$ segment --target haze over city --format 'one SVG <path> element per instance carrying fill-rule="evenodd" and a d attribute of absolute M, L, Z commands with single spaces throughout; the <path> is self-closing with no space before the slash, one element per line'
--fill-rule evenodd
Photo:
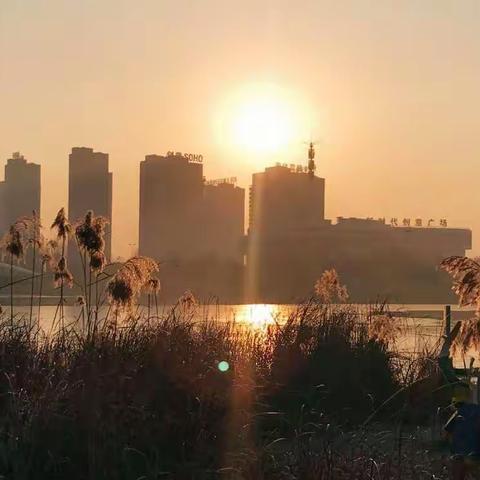
<path fill-rule="evenodd" d="M 0 480 L 71 480 L 190 479 L 233 480 L 466 480 L 480 477 L 480 97 L 480 0 L 0 0 Z"/>
<path fill-rule="evenodd" d="M 89 1 L 80 2 L 3 0 L 0 10 L 0 98 L 3 114 L 0 119 L 0 158 L 4 161 L 18 149 L 31 161 L 43 165 L 42 217 L 51 219 L 60 205 L 67 205 L 68 154 L 73 146 L 87 146 L 110 154 L 110 169 L 114 174 L 113 201 L 113 255 L 128 256 L 131 243 L 138 243 L 139 162 L 148 154 L 177 150 L 203 154 L 207 178 L 237 176 L 241 187 L 249 186 L 251 174 L 277 162 L 298 163 L 306 161 L 306 141 L 317 140 L 317 174 L 327 179 L 326 216 L 447 218 L 450 225 L 473 229 L 474 252 L 480 249 L 475 232 L 480 230 L 476 185 L 480 155 L 479 120 L 480 41 L 477 35 L 479 2 L 345 2 L 245 2 L 235 5 L 227 2 Z M 259 132 L 246 131 L 252 123 Z"/>

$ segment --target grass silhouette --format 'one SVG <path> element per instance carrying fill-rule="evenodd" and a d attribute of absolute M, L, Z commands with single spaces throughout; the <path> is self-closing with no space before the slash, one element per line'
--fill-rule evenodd
<path fill-rule="evenodd" d="M 66 273 L 65 247 L 72 229 L 62 209 L 54 222 L 60 246 L 51 245 L 37 252 L 42 262 L 41 281 L 46 277 L 43 266 L 53 264 L 52 278 L 60 287 L 59 320 L 52 332 L 45 332 L 31 318 L 0 314 L 0 476 L 11 479 L 211 479 L 377 479 L 442 478 L 445 473 L 440 454 L 426 452 L 426 430 L 417 425 L 439 420 L 433 405 L 445 405 L 431 393 L 442 391 L 431 351 L 420 352 L 416 358 L 405 358 L 395 351 L 394 343 L 399 329 L 385 304 L 363 308 L 330 303 L 329 287 L 346 298 L 347 291 L 332 271 L 317 286 L 322 295 L 298 306 L 283 323 L 274 323 L 259 331 L 224 319 L 202 307 L 189 291 L 170 309 L 159 314 L 156 294 L 161 286 L 155 276 L 159 264 L 142 256 L 129 259 L 112 274 L 106 274 L 92 258 L 103 251 L 101 220 L 96 229 L 93 212 L 77 227 L 76 234 L 84 269 L 80 300 L 82 314 L 75 323 L 63 321 L 64 287 L 71 283 Z M 139 306 L 140 294 L 148 295 L 148 308 Z M 423 397 L 410 389 L 417 386 Z M 93 301 L 91 285 L 97 290 Z M 198 322 L 198 311 L 205 312 Z"/>

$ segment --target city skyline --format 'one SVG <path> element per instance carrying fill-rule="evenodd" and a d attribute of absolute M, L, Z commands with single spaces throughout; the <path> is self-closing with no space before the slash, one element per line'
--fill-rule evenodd
<path fill-rule="evenodd" d="M 78 176 L 78 172 L 69 173 L 70 169 L 66 163 L 66 171 L 70 179 L 66 182 L 71 184 L 67 190 L 67 198 L 65 204 L 71 222 L 80 221 L 88 210 L 93 210 L 94 214 L 104 216 L 109 222 L 107 237 L 107 256 L 112 256 L 112 260 L 119 258 L 126 258 L 131 255 L 133 249 L 137 251 L 141 250 L 141 215 L 141 200 L 139 200 L 138 227 L 133 227 L 130 223 L 130 230 L 135 231 L 134 242 L 119 241 L 114 227 L 115 219 L 111 213 L 114 209 L 116 201 L 115 189 L 113 180 L 114 172 L 109 172 L 109 153 L 96 151 L 92 147 L 72 147 L 67 161 L 72 165 L 72 154 L 74 160 L 77 156 L 79 161 L 91 159 L 93 162 L 96 158 L 100 162 L 99 167 L 75 186 L 74 178 Z M 368 214 L 362 217 L 340 214 L 335 217 L 329 217 L 326 213 L 328 202 L 326 198 L 327 189 L 323 185 L 321 211 L 321 217 L 332 218 L 338 222 L 350 218 L 356 218 L 370 220 L 378 220 L 396 227 L 413 227 L 417 228 L 434 227 L 454 227 L 471 229 L 471 225 L 451 225 L 449 219 L 441 217 L 433 218 L 427 215 L 423 218 L 416 215 L 410 216 L 400 215 L 375 217 Z M 202 181 L 205 187 L 217 184 L 228 184 L 233 183 L 235 187 L 245 190 L 254 188 L 255 178 L 260 178 L 267 172 L 277 166 L 292 168 L 297 171 L 301 168 L 306 172 L 308 168 L 308 152 L 305 146 L 305 162 L 296 164 L 275 162 L 275 164 L 265 167 L 265 171 L 251 172 L 250 182 L 243 186 L 238 184 L 236 176 L 208 179 L 202 172 Z M 184 156 L 186 163 L 190 162 L 188 158 L 193 159 L 193 163 L 201 167 L 201 172 L 205 165 L 203 155 L 183 153 L 176 150 L 168 150 L 164 155 L 152 154 L 146 155 L 138 164 L 138 172 L 147 159 L 159 159 L 178 154 Z M 79 198 L 79 190 L 84 182 L 88 183 L 91 176 L 98 175 L 103 170 L 108 174 L 104 185 L 101 178 L 96 180 L 97 186 L 89 186 L 100 193 L 96 193 L 97 199 Z M 252 225 L 251 199 L 245 196 L 244 209 L 244 233 L 247 234 Z M 19 152 L 14 152 L 11 156 L 13 160 L 20 160 L 32 167 L 37 167 L 39 183 L 41 163 L 27 162 L 24 155 Z M 40 212 L 41 220 L 49 220 L 39 205 L 44 202 L 39 200 L 36 212 Z M 105 200 L 97 197 L 105 187 Z M 141 176 L 140 174 L 138 190 L 141 197 Z M 39 184 L 39 193 L 44 194 L 43 185 Z M 24 210 L 23 215 L 29 214 L 31 209 Z M 324 178 L 315 177 L 316 180 L 324 182 Z M 120 252 L 114 251 L 116 242 Z M 10 222 L 10 217 L 5 223 L 4 227 Z M 106 167 L 100 166 L 105 162 Z M 0 186 L 5 182 L 0 181 Z"/>
<path fill-rule="evenodd" d="M 175 148 L 204 155 L 207 178 L 237 176 L 241 186 L 249 186 L 250 174 L 276 162 L 299 163 L 305 159 L 305 141 L 317 140 L 319 174 L 328 179 L 326 216 L 449 218 L 450 225 L 480 229 L 475 183 L 479 173 L 480 45 L 477 30 L 480 5 L 475 1 L 447 2 L 366 2 L 351 0 L 340 4 L 324 1 L 248 1 L 234 5 L 213 0 L 201 2 L 144 0 L 136 4 L 113 0 L 76 2 L 4 0 L 0 17 L 0 99 L 5 113 L 0 120 L 0 159 L 20 147 L 27 157 L 44 166 L 43 217 L 52 218 L 58 206 L 67 203 L 67 175 L 64 162 L 72 145 L 88 145 L 110 154 L 111 169 L 116 175 L 113 219 L 118 236 L 113 245 L 114 252 L 128 256 L 130 243 L 136 243 L 137 231 L 129 227 L 138 223 L 139 180 L 138 163 L 147 154 Z M 250 86 L 267 85 L 266 90 L 286 104 L 294 125 L 285 133 L 289 142 L 279 150 L 267 151 L 275 144 L 264 127 L 252 133 L 245 122 L 257 111 L 251 103 L 258 89 Z M 270 104 L 267 94 L 262 119 L 283 118 L 274 134 L 286 129 L 285 111 Z M 228 124 L 234 115 L 235 139 L 219 134 L 224 115 Z M 242 140 L 249 133 L 258 146 L 267 148 L 259 151 L 245 146 Z M 244 109 L 238 107 L 238 99 L 245 102 Z M 477 237 L 474 252 L 480 251 Z"/>
<path fill-rule="evenodd" d="M 476 478 L 480 468 L 480 311 L 480 0 L 0 0 L 0 348 L 2 407 L 0 414 L 0 478 L 27 480 L 137 478 L 308 479 L 366 480 Z"/>
<path fill-rule="evenodd" d="M 298 301 L 311 287 L 322 272 L 334 268 L 349 285 L 351 300 L 365 302 L 380 294 L 401 302 L 432 303 L 449 295 L 448 277 L 439 273 L 438 267 L 444 259 L 453 255 L 462 257 L 472 247 L 472 233 L 470 229 L 449 228 L 444 218 L 435 224 L 434 220 L 409 219 L 337 218 L 335 222 L 325 217 L 325 179 L 316 175 L 315 150 L 312 142 L 308 148 L 308 165 L 278 164 L 253 174 L 248 197 L 248 220 L 245 207 L 245 189 L 235 185 L 235 177 L 207 181 L 203 171 L 203 159 L 201 155 L 170 151 L 165 155 L 146 155 L 140 165 L 139 255 L 143 258 L 151 258 L 161 266 L 159 276 L 163 285 L 162 299 L 174 302 L 187 288 L 202 298 L 220 298 L 229 303 L 280 303 Z M 104 244 L 107 264 L 110 259 L 113 172 L 109 168 L 109 154 L 86 147 L 73 147 L 69 156 L 69 197 L 68 216 L 74 227 L 89 210 L 107 219 Z M 0 184 L 4 207 L 15 206 L 7 213 L 22 217 L 35 209 L 40 214 L 40 165 L 30 163 L 17 151 L 7 163 L 5 171 L 8 182 Z M 75 242 L 72 238 L 68 247 L 70 267 L 75 276 L 82 271 L 80 259 L 75 253 Z M 3 213 L 2 223 L 16 219 L 7 219 Z"/>

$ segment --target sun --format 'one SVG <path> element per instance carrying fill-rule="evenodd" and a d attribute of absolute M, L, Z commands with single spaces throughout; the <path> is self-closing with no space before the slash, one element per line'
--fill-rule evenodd
<path fill-rule="evenodd" d="M 293 132 L 293 122 L 287 105 L 278 99 L 270 96 L 246 99 L 245 103 L 239 105 L 232 113 L 231 132 L 233 143 L 242 148 L 249 150 L 264 152 L 269 152 L 278 150 L 290 143 Z"/>
<path fill-rule="evenodd" d="M 298 99 L 290 92 L 277 86 L 269 84 L 257 84 L 246 86 L 233 93 L 224 106 L 221 121 L 221 127 L 223 140 L 236 150 L 245 151 L 251 153 L 273 153 L 284 150 L 288 146 L 297 141 L 300 142 L 302 138 L 302 129 L 304 129 L 302 114 Z"/>

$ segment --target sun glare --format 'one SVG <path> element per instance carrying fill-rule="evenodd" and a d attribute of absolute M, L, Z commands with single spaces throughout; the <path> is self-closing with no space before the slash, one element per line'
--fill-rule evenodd
<path fill-rule="evenodd" d="M 291 120 L 288 110 L 285 105 L 272 98 L 254 98 L 239 106 L 238 110 L 233 112 L 232 127 L 232 133 L 234 142 L 240 146 L 249 150 L 266 151 L 275 151 L 289 143 L 292 130 Z"/>
<path fill-rule="evenodd" d="M 278 305 L 262 304 L 246 304 L 239 307 L 238 318 L 239 322 L 244 324 L 253 329 L 263 330 L 270 325 L 275 323 L 280 314 L 280 308 Z"/>
<path fill-rule="evenodd" d="M 305 134 L 305 117 L 302 113 L 299 102 L 291 92 L 269 84 L 244 87 L 232 95 L 228 100 L 223 112 L 221 122 L 222 138 L 233 148 L 253 153 L 273 153 L 284 149 L 290 144 L 296 141 L 300 142 Z"/>

